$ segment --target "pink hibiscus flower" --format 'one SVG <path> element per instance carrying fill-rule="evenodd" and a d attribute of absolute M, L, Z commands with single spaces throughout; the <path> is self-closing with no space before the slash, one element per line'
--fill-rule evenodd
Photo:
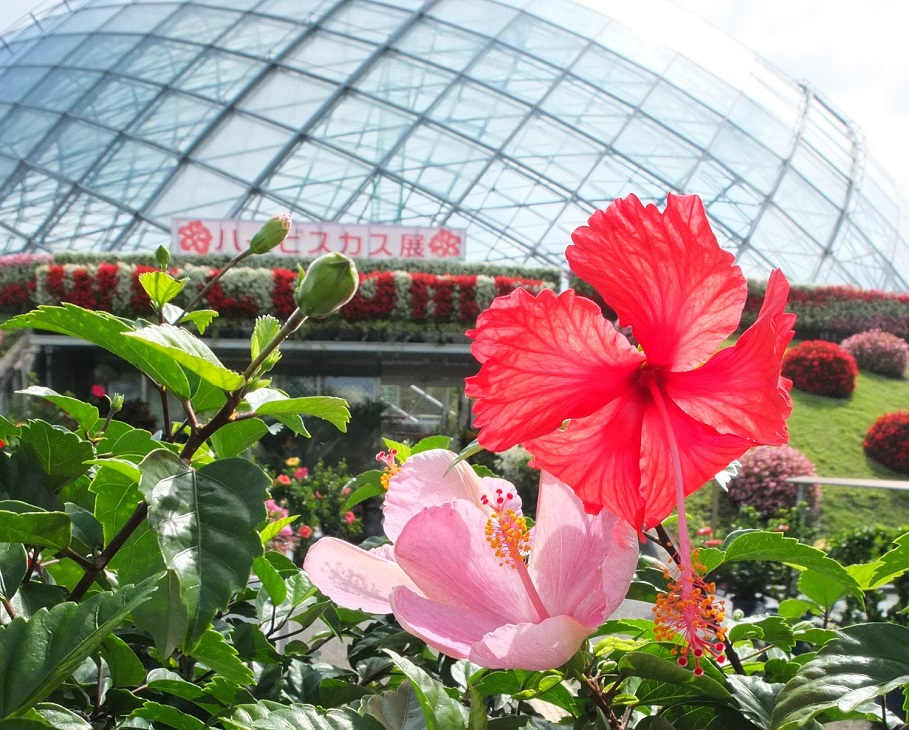
<path fill-rule="evenodd" d="M 632 196 L 617 200 L 576 231 L 566 255 L 573 271 L 594 287 L 642 346 L 638 350 L 602 316 L 598 306 L 569 290 L 557 296 L 548 290 L 534 297 L 521 289 L 498 299 L 478 319 L 472 352 L 482 365 L 479 374 L 467 381 L 467 394 L 473 398 L 480 445 L 498 452 L 520 443 L 534 456 L 533 464 L 571 485 L 591 511 L 605 506 L 639 529 L 656 525 L 676 507 L 676 468 L 685 495 L 690 494 L 754 445 L 786 443 L 791 383 L 780 375 L 782 355 L 793 334 L 794 315 L 784 313 L 789 284 L 780 271 L 772 272 L 760 316 L 734 346 L 714 352 L 739 324 L 748 286 L 732 255 L 718 247 L 699 197 L 669 195 L 664 213 Z"/>
<path fill-rule="evenodd" d="M 605 509 L 596 516 L 586 513 L 581 502 L 566 485 L 545 474 L 541 478 L 538 518 L 531 540 L 513 485 L 502 479 L 478 477 L 464 461 L 450 468 L 456 454 L 435 449 L 412 456 L 392 478 L 384 505 L 385 532 L 395 544 L 367 552 L 337 539 L 323 538 L 308 551 L 303 567 L 321 591 L 342 606 L 377 613 L 393 613 L 404 628 L 440 652 L 490 668 L 519 668 L 542 671 L 562 665 L 617 607 L 627 591 L 638 558 L 635 534 L 631 527 Z"/>

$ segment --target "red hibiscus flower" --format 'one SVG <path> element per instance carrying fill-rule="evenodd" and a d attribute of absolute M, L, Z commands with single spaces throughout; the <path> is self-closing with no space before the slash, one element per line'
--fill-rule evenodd
<path fill-rule="evenodd" d="M 534 456 L 534 464 L 572 486 L 592 512 L 605 506 L 639 529 L 659 523 L 675 506 L 676 465 L 685 495 L 690 494 L 754 445 L 786 443 L 790 382 L 780 376 L 781 358 L 791 337 L 795 316 L 783 313 L 789 286 L 781 271 L 772 272 L 760 316 L 732 348 L 714 351 L 737 327 L 747 294 L 747 283 L 732 255 L 718 247 L 699 197 L 669 195 L 664 213 L 632 196 L 617 200 L 576 231 L 566 255 L 573 271 L 593 286 L 642 346 L 638 350 L 604 318 L 595 304 L 570 290 L 558 295 L 546 290 L 534 297 L 521 290 L 497 299 L 478 319 L 472 351 L 483 367 L 467 384 L 467 394 L 477 399 L 474 409 L 479 441 L 488 450 L 501 451 L 521 442 Z"/>
<path fill-rule="evenodd" d="M 594 213 L 588 225 L 575 231 L 566 254 L 573 272 L 592 285 L 641 347 L 636 347 L 602 316 L 597 305 L 569 290 L 558 295 L 546 290 L 534 297 L 521 289 L 498 299 L 478 318 L 472 351 L 482 368 L 467 384 L 467 394 L 476 399 L 474 410 L 480 445 L 498 452 L 520 443 L 534 456 L 532 464 L 571 486 L 592 513 L 604 507 L 624 518 L 640 532 L 659 523 L 676 507 L 679 515 L 678 578 L 655 607 L 659 638 L 667 640 L 681 633 L 695 659 L 695 673 L 702 673 L 698 658 L 708 653 L 724 661 L 723 607 L 713 603 L 713 588 L 694 571 L 683 500 L 755 444 L 786 444 L 791 382 L 781 376 L 781 359 L 793 333 L 794 315 L 784 313 L 789 286 L 781 271 L 772 272 L 759 317 L 734 346 L 715 351 L 737 326 L 747 297 L 747 284 L 732 255 L 719 247 L 699 197 L 668 195 L 664 212 L 632 195 Z M 688 648 L 679 655 L 679 665 L 688 664 Z"/>

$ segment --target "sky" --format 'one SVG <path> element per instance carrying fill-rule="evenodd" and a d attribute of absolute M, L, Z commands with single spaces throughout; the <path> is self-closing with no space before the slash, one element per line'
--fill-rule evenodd
<path fill-rule="evenodd" d="M 859 126 L 864 134 L 867 152 L 909 193 L 909 55 L 905 50 L 905 30 L 909 25 L 909 4 L 904 0 L 772 0 L 748 3 L 740 0 L 675 0 L 676 5 L 706 21 L 736 41 L 764 58 L 788 76 L 807 82 L 840 112 Z M 608 15 L 611 8 L 637 8 L 644 22 L 656 26 L 663 20 L 665 26 L 658 29 L 667 38 L 667 45 L 673 45 L 672 34 L 678 32 L 679 24 L 659 10 L 666 7 L 655 0 L 580 0 L 591 6 L 601 5 Z M 4 29 L 35 7 L 53 0 L 0 0 L 0 29 Z M 702 43 L 713 44 L 716 36 L 707 33 Z M 721 45 L 716 51 L 722 56 L 729 49 Z"/>

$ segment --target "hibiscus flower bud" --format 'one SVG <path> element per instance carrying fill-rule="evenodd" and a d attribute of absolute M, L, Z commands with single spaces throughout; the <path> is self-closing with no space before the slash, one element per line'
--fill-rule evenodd
<path fill-rule="evenodd" d="M 294 293 L 294 299 L 301 312 L 308 317 L 320 318 L 328 316 L 339 309 L 352 299 L 358 287 L 359 279 L 355 263 L 349 257 L 337 252 L 331 252 L 320 257 L 313 261 L 300 280 Z"/>
<path fill-rule="evenodd" d="M 250 251 L 254 254 L 263 254 L 269 252 L 284 241 L 290 230 L 291 226 L 291 217 L 289 213 L 285 213 L 275 216 L 268 220 L 262 227 L 253 237 L 250 242 Z"/>

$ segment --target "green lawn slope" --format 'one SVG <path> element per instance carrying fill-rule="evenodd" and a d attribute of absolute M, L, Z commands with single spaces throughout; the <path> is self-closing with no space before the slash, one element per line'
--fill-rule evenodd
<path fill-rule="evenodd" d="M 792 389 L 793 411 L 789 421 L 790 444 L 806 455 L 815 465 L 818 474 L 823 476 L 909 480 L 909 476 L 896 474 L 865 456 L 862 444 L 865 433 L 879 415 L 909 408 L 909 382 L 870 374 L 861 374 L 851 398 L 841 399 L 813 395 Z M 891 490 L 824 486 L 823 491 L 821 533 L 828 536 L 853 528 L 878 524 L 894 527 L 909 524 L 909 493 Z"/>

